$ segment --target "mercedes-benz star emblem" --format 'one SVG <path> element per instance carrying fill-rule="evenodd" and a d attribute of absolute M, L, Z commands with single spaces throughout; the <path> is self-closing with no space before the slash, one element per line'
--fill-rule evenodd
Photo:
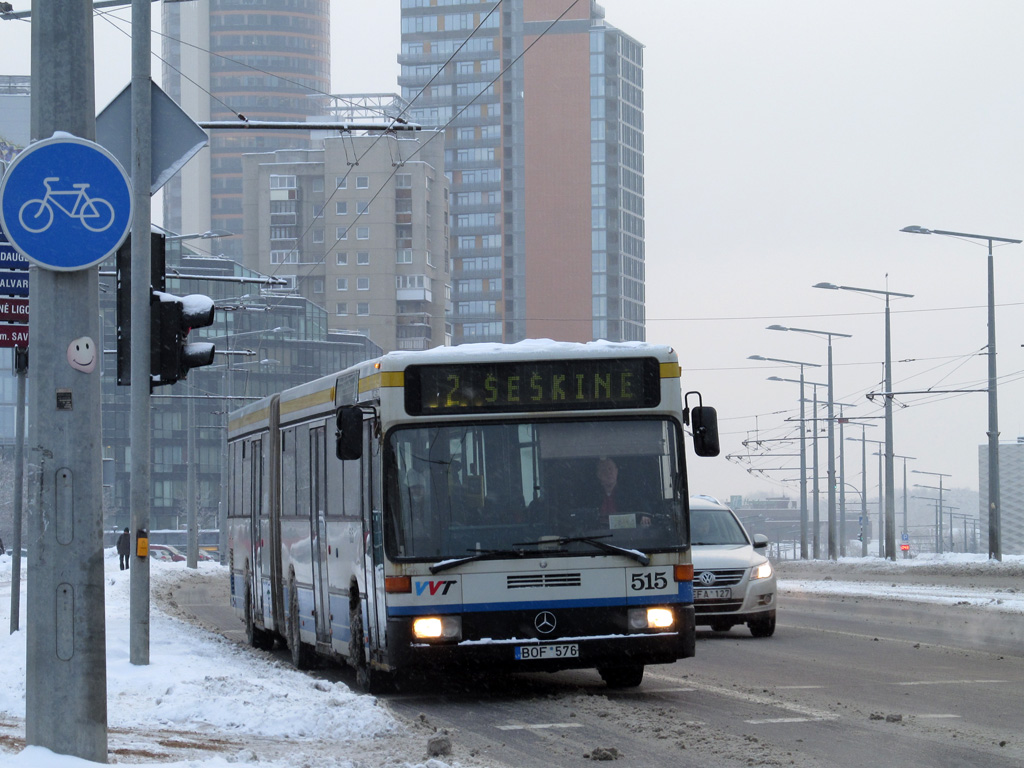
<path fill-rule="evenodd" d="M 555 629 L 556 623 L 556 618 L 554 614 L 548 611 L 542 611 L 535 616 L 535 627 L 538 632 L 542 634 L 546 634 L 550 633 Z"/>
<path fill-rule="evenodd" d="M 714 572 L 708 571 L 703 571 L 698 577 L 698 581 L 705 586 L 709 586 L 715 584 L 716 578 Z"/>

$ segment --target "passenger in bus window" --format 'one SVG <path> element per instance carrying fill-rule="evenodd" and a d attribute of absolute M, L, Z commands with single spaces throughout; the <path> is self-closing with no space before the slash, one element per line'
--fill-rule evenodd
<path fill-rule="evenodd" d="M 426 481 L 423 474 L 415 470 L 411 470 L 407 473 L 405 491 L 403 500 L 408 512 L 407 518 L 410 531 L 410 538 L 414 543 L 413 548 L 417 554 L 434 554 L 437 549 L 436 522 L 433 518 Z"/>

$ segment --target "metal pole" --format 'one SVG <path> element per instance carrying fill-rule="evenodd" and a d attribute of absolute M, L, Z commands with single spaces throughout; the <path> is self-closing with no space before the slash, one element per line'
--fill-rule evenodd
<path fill-rule="evenodd" d="M 868 522 L 866 498 L 866 429 L 862 426 L 862 481 L 861 504 L 861 556 L 866 558 L 868 546 L 866 526 Z"/>
<path fill-rule="evenodd" d="M 885 441 L 885 557 L 891 560 L 896 560 L 894 492 L 894 459 L 892 405 L 893 400 L 890 319 L 890 296 L 886 292 L 885 299 L 885 386 L 884 407 Z"/>
<path fill-rule="evenodd" d="M 186 564 L 188 568 L 196 569 L 198 565 L 198 545 L 199 539 L 197 517 L 196 476 L 198 458 L 196 448 L 196 433 L 197 429 L 195 411 L 195 399 L 190 397 L 187 402 L 187 451 L 188 455 L 187 464 L 186 498 L 187 520 L 187 541 Z M 193 385 L 188 381 L 189 394 L 193 394 Z"/>
<path fill-rule="evenodd" d="M 831 333 L 828 337 L 828 404 L 827 408 L 828 424 L 827 434 L 828 452 L 827 462 L 828 470 L 828 559 L 835 560 L 837 556 L 836 545 L 836 480 L 834 430 L 834 395 Z"/>
<path fill-rule="evenodd" d="M 812 435 L 813 463 L 812 493 L 813 497 L 813 529 L 812 533 L 813 555 L 814 559 L 820 559 L 820 518 L 818 446 L 817 413 L 817 387 L 813 386 L 813 393 Z"/>
<path fill-rule="evenodd" d="M 939 487 L 939 497 L 936 515 L 937 525 L 937 537 L 938 545 L 937 552 L 941 554 L 944 550 L 943 531 L 943 524 L 941 512 L 943 505 L 943 480 L 940 474 Z"/>
<path fill-rule="evenodd" d="M 800 365 L 800 429 L 801 433 L 800 448 L 800 483 L 801 505 L 800 542 L 800 558 L 804 560 L 808 559 L 808 543 L 807 534 L 808 520 L 807 485 L 806 434 L 804 380 L 804 366 Z"/>
<path fill-rule="evenodd" d="M 988 448 L 989 479 L 989 558 L 1002 561 L 1000 518 L 1001 505 L 1000 494 L 1000 479 L 998 429 L 996 347 L 994 283 L 994 265 L 992 239 L 988 240 L 988 402 L 989 409 Z"/>
<path fill-rule="evenodd" d="M 11 602 L 10 633 L 18 632 L 20 624 L 21 560 L 23 516 L 23 479 L 25 468 L 24 447 L 25 437 L 26 389 L 25 383 L 26 371 L 19 363 L 27 361 L 27 349 L 14 349 L 16 364 L 16 418 L 14 496 L 12 550 Z"/>
<path fill-rule="evenodd" d="M 908 494 L 906 457 L 903 460 L 903 478 L 904 484 L 903 491 L 903 520 L 902 533 L 908 536 L 908 540 L 909 542 L 908 515 Z M 907 557 L 907 553 L 904 553 L 904 557 Z"/>
<path fill-rule="evenodd" d="M 102 524 L 101 365 L 88 373 L 72 368 L 68 361 L 68 344 L 81 337 L 100 339 L 98 268 L 58 271 L 30 267 L 30 330 L 33 376 L 29 397 L 28 481 L 30 492 L 28 536 L 25 743 L 99 763 L 107 762 L 106 653 Z M 38 141 L 63 131 L 86 140 L 95 141 L 93 13 L 91 0 L 35 0 L 32 5 L 31 100 L 31 136 Z"/>
<path fill-rule="evenodd" d="M 839 442 L 839 557 L 845 557 L 846 553 L 846 512 L 845 481 L 844 438 L 844 425 L 843 410 L 841 407 L 839 425 L 840 429 Z"/>
<path fill-rule="evenodd" d="M 878 553 L 880 558 L 884 558 L 885 554 L 884 550 L 885 528 L 885 502 L 883 490 L 884 478 L 884 470 L 883 466 L 884 462 L 881 445 L 879 445 L 878 480 L 879 501 L 878 516 L 879 523 L 878 534 Z"/>
<path fill-rule="evenodd" d="M 149 0 L 132 0 L 132 66 L 131 89 L 132 127 L 132 168 L 134 216 L 132 228 L 130 285 L 132 325 L 131 349 L 130 424 L 131 445 L 130 476 L 131 534 L 137 550 L 139 532 L 148 538 L 151 507 L 150 336 L 151 240 L 151 98 L 150 94 L 151 64 L 150 60 L 151 4 Z M 134 552 L 131 556 L 130 583 L 130 663 L 148 666 L 150 654 L 150 565 L 148 557 L 138 557 Z"/>

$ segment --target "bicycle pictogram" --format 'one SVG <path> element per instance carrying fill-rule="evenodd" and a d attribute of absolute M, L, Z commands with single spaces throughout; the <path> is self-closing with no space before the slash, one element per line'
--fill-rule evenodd
<path fill-rule="evenodd" d="M 103 232 L 113 224 L 115 217 L 114 207 L 111 203 L 101 197 L 90 197 L 85 191 L 90 187 L 90 183 L 72 183 L 72 189 L 52 189 L 51 184 L 59 181 L 60 177 L 48 177 L 43 180 L 46 191 L 45 197 L 27 200 L 21 207 L 19 213 L 19 220 L 23 228 L 28 232 L 36 234 L 46 231 L 53 224 L 55 207 L 71 218 L 78 219 L 85 228 L 93 232 Z M 68 208 L 68 198 L 72 198 Z"/>

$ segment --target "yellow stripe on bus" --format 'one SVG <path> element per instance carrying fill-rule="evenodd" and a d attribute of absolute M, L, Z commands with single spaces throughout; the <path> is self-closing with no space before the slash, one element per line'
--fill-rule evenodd
<path fill-rule="evenodd" d="M 660 374 L 661 378 L 681 378 L 681 366 L 677 363 L 671 362 L 669 363 L 660 363 Z"/>
<path fill-rule="evenodd" d="M 383 387 L 404 387 L 404 371 L 382 371 L 360 379 L 359 383 L 359 392 L 362 393 Z"/>
<path fill-rule="evenodd" d="M 334 386 L 330 388 L 309 394 L 296 399 L 282 403 L 281 410 L 282 416 L 311 407 L 328 403 L 333 403 L 335 395 Z"/>
<path fill-rule="evenodd" d="M 250 426 L 253 424 L 267 419 L 269 414 L 269 409 L 264 408 L 247 415 L 230 421 L 229 426 L 229 432 Z"/>

